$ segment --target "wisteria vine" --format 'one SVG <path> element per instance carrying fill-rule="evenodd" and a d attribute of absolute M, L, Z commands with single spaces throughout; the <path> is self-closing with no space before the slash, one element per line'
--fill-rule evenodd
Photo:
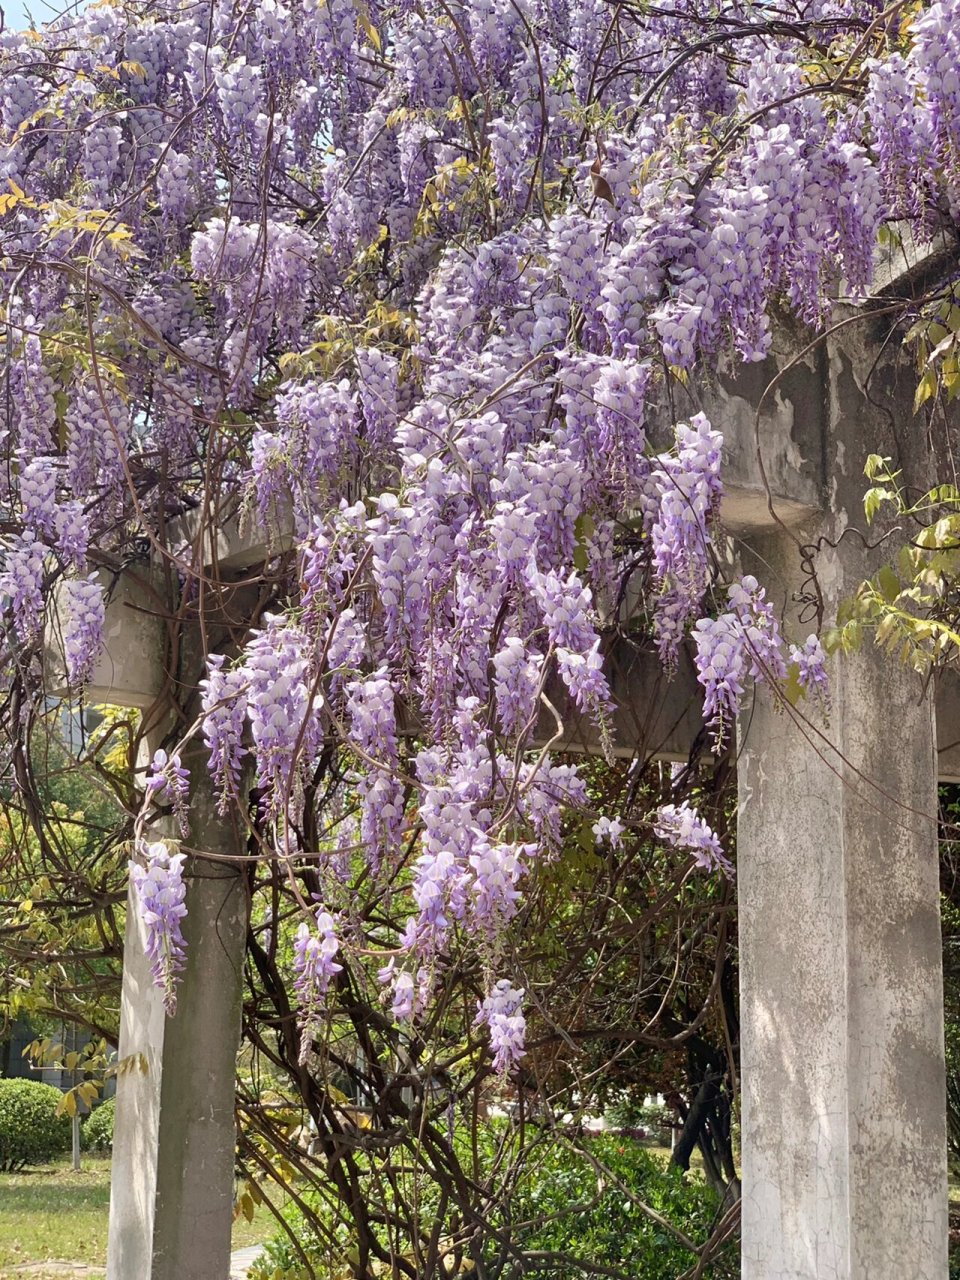
<path fill-rule="evenodd" d="M 486 979 L 477 1014 L 502 1071 L 523 1055 L 523 992 L 504 971 L 504 939 L 529 877 L 561 850 L 566 816 L 585 801 L 579 772 L 542 749 L 552 733 L 551 679 L 605 736 L 614 704 L 600 652 L 628 564 L 649 635 L 669 667 L 689 640 L 718 743 L 729 734 L 748 681 L 783 681 L 792 667 L 801 689 L 826 697 L 825 657 L 816 636 L 788 648 L 761 587 L 745 577 L 720 601 L 714 539 L 721 513 L 723 425 L 695 415 L 664 440 L 651 414 L 669 383 L 729 349 L 751 362 L 770 350 L 772 305 L 785 301 L 808 324 L 825 321 L 841 278 L 849 296 L 868 288 L 880 225 L 903 218 L 928 238 L 960 211 L 959 2 L 891 6 L 886 20 L 869 0 L 808 0 L 783 21 L 752 5 L 658 9 L 592 0 L 379 0 L 207 5 L 161 2 L 91 6 L 30 33 L 0 32 L 0 222 L 4 300 L 3 676 L 20 710 L 51 695 L 39 654 L 52 627 L 62 630 L 66 685 L 77 696 L 97 668 L 113 580 L 133 555 L 150 556 L 198 617 L 217 577 L 198 512 L 266 531 L 261 576 L 270 598 L 232 650 L 209 650 L 193 726 L 155 754 L 145 779 L 144 829 L 169 806 L 187 834 L 189 777 L 178 754 L 202 737 L 220 812 L 253 807 L 262 857 L 318 870 L 323 900 L 305 906 L 292 961 L 303 1023 L 312 1025 L 351 945 L 351 902 L 360 879 L 403 895 L 407 925 L 382 943 L 384 1001 L 392 1017 L 410 1021 L 429 1007 L 454 935 L 471 939 Z M 144 838 L 132 864 L 157 979 L 170 1006 L 184 956 L 182 855 Z M 711 869 L 727 865 L 717 836 L 685 802 L 651 815 L 605 815 L 593 828 L 599 841 L 656 835 Z M 317 824 L 316 762 L 334 747 L 344 768 Z"/>

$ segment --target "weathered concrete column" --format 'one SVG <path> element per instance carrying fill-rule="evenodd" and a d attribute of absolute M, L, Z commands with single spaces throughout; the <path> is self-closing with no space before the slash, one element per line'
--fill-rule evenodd
<path fill-rule="evenodd" d="M 944 1280 L 947 1274 L 947 1210 L 942 982 L 937 838 L 936 745 L 932 689 L 924 690 L 916 674 L 876 648 L 868 635 L 861 649 L 830 661 L 832 708 L 828 728 L 808 703 L 794 711 L 767 690 L 758 691 L 740 719 L 738 847 L 743 1188 L 742 1236 L 743 1280 Z M 783 609 L 787 638 L 803 640 L 809 632 L 811 586 L 799 546 L 804 543 L 822 595 L 825 620 L 897 549 L 894 541 L 873 552 L 850 526 L 862 529 L 863 462 L 870 451 L 890 454 L 909 469 L 920 432 L 909 416 L 910 386 L 899 387 L 895 369 L 872 370 L 866 391 L 867 350 L 847 343 L 831 345 L 810 370 L 822 393 L 792 405 L 792 426 L 805 414 L 822 422 L 823 509 L 794 530 L 752 530 L 744 562 Z"/>
<path fill-rule="evenodd" d="M 107 1280 L 226 1280 L 229 1262 L 236 1141 L 234 1089 L 241 1020 L 242 972 L 248 899 L 242 875 L 234 865 L 192 857 L 186 866 L 188 912 L 183 928 L 189 962 L 180 983 L 176 1016 L 167 1019 L 144 952 L 144 933 L 130 886 L 125 944 L 119 1057 L 143 1054 L 146 1072 L 133 1066 L 118 1079 L 112 1174 Z M 209 785 L 201 777 L 191 792 L 191 844 L 209 853 L 235 854 L 238 837 L 216 813 Z"/>
<path fill-rule="evenodd" d="M 125 945 L 120 1056 L 143 1054 L 148 1071 L 129 1070 L 119 1079 L 113 1157 L 107 1280 L 227 1280 L 233 1212 L 236 1145 L 235 1100 L 236 1061 L 240 1038 L 243 965 L 248 915 L 248 893 L 242 866 L 229 860 L 245 849 L 245 837 L 236 818 L 219 816 L 202 748 L 194 743 L 183 761 L 191 772 L 188 849 L 197 851 L 184 864 L 187 914 L 183 924 L 187 964 L 180 978 L 175 1016 L 166 1017 L 145 956 L 143 932 L 131 885 Z M 196 713 L 196 682 L 203 668 L 200 628 L 188 622 L 183 628 L 179 679 L 188 718 Z M 160 736 L 153 733 L 142 751 L 147 762 Z"/>
<path fill-rule="evenodd" d="M 160 993 L 154 987 L 145 951 L 146 933 L 137 911 L 132 881 L 128 888 L 121 1000 L 121 1020 L 118 1056 L 127 1066 L 117 1079 L 112 1165 L 108 1252 L 108 1278 L 114 1280 L 135 1276 L 150 1277 L 155 1213 L 157 1157 L 160 1127 L 160 1096 L 166 1018 Z"/>
<path fill-rule="evenodd" d="M 180 981 L 176 1016 L 167 1018 L 145 954 L 145 934 L 132 885 L 128 895 L 121 1002 L 120 1059 L 129 1063 L 118 1080 L 113 1154 L 107 1280 L 226 1280 L 229 1269 L 236 1144 L 234 1109 L 236 1062 L 241 1026 L 242 976 L 249 900 L 242 866 L 229 860 L 245 850 L 245 836 L 236 821 L 217 814 L 202 749 L 183 759 L 191 771 L 189 857 L 185 866 L 187 915 L 183 925 L 188 960 Z M 203 670 L 202 639 L 219 633 L 188 619 L 180 624 L 177 671 L 169 676 L 167 626 L 156 603 L 163 598 L 163 576 L 144 566 L 104 580 L 114 587 L 107 609 L 107 646 L 86 692 L 90 701 L 143 709 L 146 723 L 138 762 L 143 769 L 175 721 L 174 699 L 179 700 L 189 721 L 197 711 L 197 682 Z M 54 608 L 44 657 L 48 692 L 64 695 L 63 646 Z M 154 828 L 156 834 L 175 835 L 167 819 Z"/>
<path fill-rule="evenodd" d="M 942 995 L 933 706 L 916 676 L 870 645 L 831 663 L 832 709 L 825 742 L 815 713 L 806 725 L 762 690 L 741 719 L 738 838 L 743 1172 L 743 1280 L 942 1280 L 948 1274 Z M 868 568 L 855 545 L 817 561 L 832 598 L 853 590 Z M 770 583 L 798 585 L 796 545 L 781 536 L 756 541 Z M 794 620 L 795 638 L 807 631 Z"/>
<path fill-rule="evenodd" d="M 228 1275 L 236 1157 L 235 1080 L 241 1025 L 242 978 L 248 908 L 245 878 L 235 864 L 192 858 L 188 862 L 187 914 L 183 929 L 187 950 L 187 966 L 180 985 L 176 1015 L 165 1022 L 159 1090 L 159 1125 L 156 1162 L 156 1192 L 150 1280 L 225 1280 Z M 210 786 L 203 777 L 191 791 L 191 844 L 209 853 L 233 855 L 243 846 L 241 835 L 217 815 Z M 110 1270 L 108 1280 L 125 1278 L 130 1273 Z"/>

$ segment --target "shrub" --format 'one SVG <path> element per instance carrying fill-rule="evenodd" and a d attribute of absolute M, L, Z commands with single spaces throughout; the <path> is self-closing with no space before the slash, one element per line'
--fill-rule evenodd
<path fill-rule="evenodd" d="M 654 1102 L 648 1103 L 643 1102 L 635 1095 L 626 1094 L 608 1105 L 604 1113 L 611 1127 L 622 1131 L 634 1128 L 643 1129 L 648 1137 L 669 1141 L 669 1136 L 676 1118 L 673 1109 L 668 1106 Z"/>
<path fill-rule="evenodd" d="M 515 1242 L 524 1250 L 567 1255 L 557 1266 L 537 1267 L 539 1280 L 570 1280 L 573 1276 L 590 1274 L 577 1268 L 574 1259 L 613 1269 L 644 1280 L 672 1280 L 692 1265 L 695 1260 L 670 1231 L 646 1215 L 635 1200 L 642 1201 L 695 1242 L 705 1241 L 721 1211 L 717 1195 L 704 1183 L 663 1162 L 630 1137 L 599 1135 L 586 1139 L 588 1156 L 561 1143 L 545 1146 L 533 1154 L 518 1183 L 511 1207 Z M 739 1275 L 739 1259 L 729 1251 L 702 1274 L 715 1280 Z M 509 1265 L 503 1275 L 513 1277 Z M 600 1174 L 594 1160 L 606 1171 Z"/>
<path fill-rule="evenodd" d="M 84 1121 L 83 1130 L 86 1148 L 96 1152 L 108 1152 L 112 1149 L 115 1112 L 115 1098 L 110 1098 L 101 1103 Z"/>
<path fill-rule="evenodd" d="M 0 1170 L 13 1171 L 30 1164 L 44 1163 L 69 1149 L 71 1138 L 71 1121 L 66 1115 L 56 1116 L 56 1109 L 62 1095 L 54 1086 L 31 1080 L 0 1079 Z"/>
<path fill-rule="evenodd" d="M 591 1265 L 609 1268 L 639 1280 L 673 1280 L 696 1261 L 667 1229 L 644 1214 L 631 1197 L 641 1199 L 667 1221 L 698 1243 L 705 1240 L 721 1211 L 717 1196 L 701 1181 L 684 1176 L 630 1138 L 601 1135 L 585 1139 L 587 1151 L 610 1172 L 600 1176 L 592 1159 L 553 1139 L 531 1151 L 510 1198 L 509 1220 L 499 1220 L 497 1227 L 509 1230 L 513 1245 L 524 1251 L 566 1256 L 553 1266 L 541 1255 L 536 1268 L 537 1280 L 588 1280 Z M 306 1219 L 295 1207 L 288 1207 L 283 1216 L 306 1253 L 317 1277 L 349 1275 L 350 1242 L 344 1224 L 335 1222 L 331 1207 L 309 1193 L 307 1198 L 330 1233 L 326 1245 L 320 1243 Z M 285 1233 L 270 1239 L 251 1272 L 251 1280 L 305 1280 L 309 1274 Z M 487 1275 L 513 1280 L 527 1273 L 521 1259 L 497 1259 L 498 1247 L 492 1239 L 487 1249 Z M 703 1280 L 732 1280 L 739 1275 L 739 1258 L 735 1244 L 703 1271 Z M 575 1259 L 587 1263 L 586 1271 L 577 1267 Z"/>

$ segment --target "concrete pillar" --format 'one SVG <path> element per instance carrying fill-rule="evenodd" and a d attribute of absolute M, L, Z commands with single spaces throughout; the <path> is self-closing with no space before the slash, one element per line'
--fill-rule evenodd
<path fill-rule="evenodd" d="M 229 1270 L 236 1140 L 234 1109 L 235 1073 L 241 1023 L 242 974 L 247 916 L 247 893 L 243 873 L 234 865 L 193 857 L 186 863 L 188 912 L 183 930 L 187 946 L 187 965 L 180 983 L 176 1016 L 167 1019 L 144 953 L 143 930 L 132 897 L 128 904 L 121 1014 L 120 1058 L 143 1054 L 145 1072 L 135 1064 L 118 1079 L 108 1252 L 108 1280 L 226 1280 Z M 191 846 L 207 852 L 231 855 L 243 847 L 240 835 L 216 814 L 210 788 L 198 767 L 191 795 Z"/>
<path fill-rule="evenodd" d="M 108 1280 L 226 1280 L 229 1269 L 236 1141 L 234 1110 L 236 1059 L 240 1038 L 243 961 L 248 913 L 246 882 L 242 865 L 191 855 L 185 867 L 188 913 L 183 928 L 188 956 L 174 1019 L 167 1018 L 145 954 L 145 936 L 131 888 L 126 921 L 119 1057 L 129 1065 L 118 1079 L 108 1249 Z M 165 575 L 141 566 L 104 578 L 109 588 L 105 650 L 86 692 L 88 701 L 141 709 L 152 728 L 142 736 L 140 766 L 145 767 L 173 719 L 173 698 L 179 697 L 189 721 L 197 713 L 197 681 L 203 668 L 203 638 L 222 634 L 190 618 L 181 623 L 177 677 L 168 675 L 168 627 L 162 607 Z M 225 859 L 245 851 L 246 833 L 217 814 L 201 750 L 184 761 L 192 770 L 189 847 Z M 45 637 L 44 678 L 50 696 L 71 696 L 65 686 L 62 636 L 55 604 Z"/>
<path fill-rule="evenodd" d="M 150 1277 L 155 1213 L 157 1158 L 160 1124 L 160 1099 L 166 1019 L 160 993 L 154 988 L 145 951 L 145 932 L 136 909 L 132 882 L 128 889 L 121 999 L 121 1021 L 118 1054 L 126 1069 L 117 1078 L 108 1244 L 108 1280 L 123 1280 L 135 1276 Z"/>
<path fill-rule="evenodd" d="M 156 1199 L 151 1280 L 228 1280 L 236 1149 L 235 1094 L 236 1063 L 240 1037 L 243 968 L 248 912 L 247 879 L 236 865 L 192 858 L 188 867 L 187 916 L 184 926 L 188 960 L 180 988 L 176 1016 L 166 1021 L 160 1089 L 160 1124 L 157 1154 Z M 191 842 L 201 850 L 234 855 L 244 847 L 239 835 L 216 814 L 210 786 L 200 782 L 191 794 Z"/>
<path fill-rule="evenodd" d="M 820 723 L 800 724 L 761 690 L 741 717 L 738 846 L 743 1190 L 743 1280 L 942 1280 L 948 1274 L 941 950 L 939 922 L 935 747 L 932 700 L 915 676 L 868 644 L 862 651 L 833 661 L 829 746 L 815 733 Z M 789 583 L 796 544 L 772 536 L 756 544 L 771 577 L 777 569 Z M 832 554 L 835 588 L 849 591 L 862 575 L 853 556 Z"/>
<path fill-rule="evenodd" d="M 797 708 L 808 724 L 767 690 L 758 690 L 739 720 L 738 849 L 742 1106 L 742 1273 L 744 1280 L 944 1280 L 947 1275 L 947 1202 L 943 1014 L 937 832 L 937 762 L 932 688 L 867 638 L 859 651 L 831 660 L 832 707 L 828 729 L 806 702 Z M 893 372 L 873 379 L 868 397 L 856 353 L 835 346 L 826 363 L 818 411 L 827 410 L 823 512 L 796 530 L 753 531 L 745 561 L 784 612 L 787 638 L 802 641 L 812 628 L 796 597 L 812 594 L 798 544 L 811 554 L 828 623 L 839 605 L 897 549 L 895 539 L 872 553 L 851 525 L 862 528 L 863 463 L 868 452 L 887 453 L 909 469 L 917 435 Z"/>

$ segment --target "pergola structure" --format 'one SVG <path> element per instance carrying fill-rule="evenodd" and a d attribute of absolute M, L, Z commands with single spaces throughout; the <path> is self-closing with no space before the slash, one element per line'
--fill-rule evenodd
<path fill-rule="evenodd" d="M 736 749 L 742 1101 L 742 1253 L 744 1280 L 944 1280 L 947 1273 L 947 1204 L 942 986 L 936 814 L 938 778 L 960 780 L 960 692 L 944 681 L 939 692 L 870 644 L 830 663 L 832 707 L 828 724 L 815 712 L 759 689 L 740 719 Z M 774 356 L 703 378 L 677 416 L 703 409 L 725 437 L 723 524 L 734 536 L 741 567 L 757 576 L 781 611 L 786 638 L 802 641 L 811 630 L 810 597 L 818 594 L 825 619 L 896 551 L 895 533 L 875 547 L 862 536 L 863 465 L 868 452 L 887 455 L 924 489 L 938 468 L 912 408 L 915 378 L 898 340 L 892 340 L 881 307 L 850 310 L 820 343 L 784 323 Z M 234 1086 L 246 927 L 245 887 L 236 863 L 193 860 L 186 927 L 189 957 L 175 1018 L 167 1020 L 150 978 L 136 910 L 128 911 L 119 1055 L 143 1055 L 147 1070 L 125 1072 L 117 1090 L 108 1280 L 226 1280 L 235 1153 Z M 668 682 L 651 654 L 620 637 L 607 655 L 618 705 L 614 738 L 623 752 L 684 758 L 701 729 L 696 688 L 689 666 Z M 94 679 L 91 699 L 144 708 L 158 742 L 169 673 L 167 624 L 129 572 L 112 599 L 109 648 Z M 238 577 L 264 559 L 274 533 L 226 528 L 194 538 L 198 558 Z M 192 797 L 193 846 L 227 857 L 245 852 L 243 834 L 219 818 L 199 767 Z M 896 295 L 936 262 L 889 263 L 884 288 Z M 591 729 L 567 716 L 562 749 L 594 749 Z"/>

